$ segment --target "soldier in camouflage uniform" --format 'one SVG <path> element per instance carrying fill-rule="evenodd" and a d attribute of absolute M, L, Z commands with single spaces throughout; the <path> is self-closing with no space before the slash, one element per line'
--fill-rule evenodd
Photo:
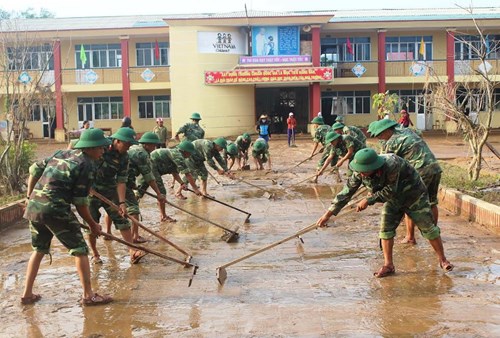
<path fill-rule="evenodd" d="M 321 168 L 329 155 L 331 149 L 330 145 L 325 143 L 325 136 L 331 129 L 330 125 L 325 124 L 323 118 L 319 116 L 315 116 L 311 122 L 312 126 L 312 131 L 314 147 L 313 148 L 310 157 L 314 155 L 320 143 L 323 147 L 318 151 L 322 153 L 320 160 L 318 161 L 317 168 Z"/>
<path fill-rule="evenodd" d="M 111 136 L 112 144 L 106 149 L 102 158 L 99 163 L 99 168 L 96 175 L 96 180 L 93 188 L 99 193 L 119 206 L 120 210 L 119 212 L 115 210 L 104 202 L 94 196 L 90 198 L 90 211 L 94 220 L 98 222 L 101 215 L 99 210 L 102 206 L 113 222 L 116 229 L 120 230 L 122 237 L 128 242 L 132 243 L 133 239 L 129 221 L 125 218 L 127 214 L 126 197 L 126 183 L 128 179 L 128 164 L 129 160 L 127 152 L 132 144 L 137 144 L 135 131 L 127 127 L 121 127 L 116 133 Z M 96 236 L 89 234 L 89 241 L 93 254 L 94 263 L 102 263 L 96 244 Z M 130 249 L 130 259 L 133 264 L 139 263 L 140 259 L 147 254 L 140 250 Z"/>
<path fill-rule="evenodd" d="M 269 146 L 267 142 L 262 138 L 258 138 L 254 144 L 253 143 L 252 155 L 257 170 L 262 170 L 264 169 L 263 164 L 267 162 L 268 164 L 268 169 L 270 170 L 272 169 L 271 158 L 269 151 Z"/>
<path fill-rule="evenodd" d="M 184 140 L 193 141 L 199 139 L 203 139 L 205 135 L 205 131 L 201 127 L 199 124 L 201 117 L 199 113 L 196 112 L 191 115 L 192 122 L 186 124 L 179 129 L 176 134 L 175 137 L 176 140 L 179 141 L 179 134 L 184 134 Z"/>
<path fill-rule="evenodd" d="M 394 154 L 378 155 L 372 148 L 366 148 L 357 152 L 350 165 L 354 173 L 348 180 L 342 191 L 337 194 L 328 210 L 317 222 L 317 226 L 325 226 L 332 215 L 337 215 L 340 211 L 349 201 L 362 184 L 370 191 L 370 196 L 363 199 L 357 204 L 357 212 L 361 211 L 376 203 L 384 203 L 382 213 L 379 236 L 384 254 L 384 265 L 373 276 L 380 278 L 395 273 L 395 269 L 393 261 L 393 246 L 397 228 L 404 214 L 409 214 L 421 232 L 423 237 L 428 239 L 438 257 L 440 267 L 446 272 L 453 270 L 453 266 L 445 257 L 443 245 L 440 235 L 440 229 L 434 222 L 426 188 L 417 172 L 408 161 Z"/>
<path fill-rule="evenodd" d="M 340 122 L 336 122 L 336 123 L 332 125 L 332 130 L 333 130 L 338 133 L 341 134 L 349 135 L 357 139 L 364 144 L 366 144 L 366 137 L 364 133 L 358 128 L 354 126 L 347 126 Z"/>
<path fill-rule="evenodd" d="M 89 225 L 92 232 L 96 236 L 101 233 L 100 225 L 94 221 L 90 214 L 88 206 L 88 195 L 95 176 L 96 162 L 103 155 L 103 147 L 110 144 L 100 129 L 89 129 L 82 132 L 81 138 L 75 146 L 75 150 L 58 151 L 52 156 L 31 166 L 28 184 L 28 202 L 24 217 L 30 221 L 33 252 L 28 263 L 25 288 L 21 300 L 22 304 L 31 304 L 41 299 L 40 295 L 33 293 L 33 286 L 42 260 L 45 254 L 50 254 L 51 241 L 54 236 L 68 249 L 70 254 L 74 256 L 77 270 L 83 290 L 82 305 L 97 305 L 111 302 L 112 298 L 106 295 L 99 295 L 92 290 L 88 255 L 89 251 L 81 230 L 81 225 L 71 209 L 71 204 L 75 205 L 77 212 Z"/>
<path fill-rule="evenodd" d="M 398 128 L 399 124 L 392 120 L 384 119 L 370 123 L 369 130 L 370 134 L 383 142 L 382 153 L 393 153 L 407 160 L 418 172 L 427 188 L 430 203 L 435 222 L 437 224 L 439 215 L 437 206 L 438 202 L 438 192 L 442 171 L 434 155 L 424 140 L 411 130 Z M 415 225 L 409 216 L 405 217 L 407 231 L 405 238 L 400 242 L 404 244 L 416 244 L 414 232 Z"/>
<path fill-rule="evenodd" d="M 323 167 L 318 168 L 315 181 L 325 171 L 329 164 L 336 167 L 337 169 L 341 167 L 344 162 L 347 161 L 350 163 L 355 154 L 360 150 L 367 147 L 366 145 L 350 135 L 342 135 L 335 131 L 331 131 L 326 134 L 325 141 L 326 145 L 330 146 L 330 151 L 327 158 L 322 166 Z M 352 172 L 349 168 L 346 175 L 351 177 Z"/>
<path fill-rule="evenodd" d="M 238 149 L 236 145 L 236 144 L 231 141 L 227 141 L 227 146 L 225 150 L 223 152 L 223 158 L 226 162 L 226 166 L 228 167 L 228 170 L 231 170 L 235 163 L 238 156 Z"/>
<path fill-rule="evenodd" d="M 247 164 L 248 158 L 249 160 L 248 152 L 251 142 L 251 137 L 248 133 L 244 133 L 236 138 L 235 143 L 237 147 L 238 153 L 237 157 L 238 165 L 238 170 L 242 170 Z M 243 159 L 243 162 L 240 161 Z"/>
<path fill-rule="evenodd" d="M 160 191 L 165 196 L 167 192 L 161 175 L 171 174 L 175 180 L 181 185 L 180 191 L 175 196 L 181 199 L 186 199 L 186 197 L 182 195 L 182 190 L 186 188 L 186 187 L 179 174 L 184 174 L 191 185 L 192 189 L 197 195 L 201 195 L 201 193 L 196 185 L 195 181 L 190 172 L 187 162 L 187 160 L 195 150 L 193 144 L 188 141 L 182 141 L 177 147 L 168 149 L 158 149 L 153 151 L 150 156 L 152 165 L 152 171 L 157 185 Z M 138 179 L 138 196 L 142 197 L 144 193 L 149 186 L 140 175 Z M 168 217 L 165 212 L 165 202 L 159 204 L 160 212 L 162 216 L 162 220 Z"/>
<path fill-rule="evenodd" d="M 215 170 L 221 175 L 227 175 L 232 177 L 232 175 L 228 169 L 225 162 L 220 153 L 222 151 L 227 148 L 227 141 L 221 137 L 213 141 L 202 139 L 196 140 L 192 142 L 196 150 L 188 160 L 188 164 L 191 170 L 192 175 L 196 180 L 199 176 L 201 180 L 201 193 L 205 196 L 210 196 L 207 192 L 207 185 L 208 171 L 204 163 L 205 161 Z M 213 158 L 217 161 L 221 168 L 217 167 Z"/>
<path fill-rule="evenodd" d="M 138 199 L 135 197 L 134 189 L 137 189 L 136 182 L 137 177 L 140 175 L 143 181 L 151 187 L 155 192 L 157 196 L 159 205 L 161 203 L 165 204 L 166 199 L 164 194 L 160 190 L 155 180 L 150 159 L 150 153 L 155 150 L 157 145 L 160 144 L 160 140 L 156 134 L 152 132 L 146 132 L 139 140 L 140 145 L 133 145 L 128 151 L 129 163 L 128 174 L 128 178 L 126 186 L 126 198 L 127 212 L 130 216 L 139 221 L 140 212 Z M 132 237 L 134 243 L 143 243 L 147 241 L 139 235 L 138 225 L 132 222 Z M 175 222 L 175 220 L 166 215 L 165 220 L 162 216 L 162 221 L 166 221 L 166 220 Z"/>

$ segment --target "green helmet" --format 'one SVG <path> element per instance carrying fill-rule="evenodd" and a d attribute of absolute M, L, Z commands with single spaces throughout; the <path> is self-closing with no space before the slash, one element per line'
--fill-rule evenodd
<path fill-rule="evenodd" d="M 136 132 L 132 129 L 128 127 L 121 127 L 112 135 L 111 136 L 112 139 L 116 139 L 121 141 L 124 142 L 129 142 L 132 144 L 139 144 L 136 140 Z"/>
<path fill-rule="evenodd" d="M 227 141 L 222 137 L 218 137 L 220 138 L 215 139 L 213 142 L 224 150 L 226 150 L 227 146 Z"/>
<path fill-rule="evenodd" d="M 198 112 L 194 112 L 194 114 L 193 112 L 190 118 L 193 120 L 200 120 L 202 119 L 200 114 Z"/>
<path fill-rule="evenodd" d="M 142 135 L 138 142 L 140 143 L 147 144 L 158 144 L 160 143 L 160 139 L 159 138 L 155 133 L 151 132 L 147 132 Z"/>
<path fill-rule="evenodd" d="M 315 124 L 322 125 L 324 124 L 324 121 L 322 117 L 320 117 L 316 116 L 316 118 L 315 116 L 311 122 L 311 124 Z"/>
<path fill-rule="evenodd" d="M 343 123 L 344 121 L 344 117 L 340 115 L 336 117 L 335 122 L 339 122 Z"/>
<path fill-rule="evenodd" d="M 180 150 L 191 154 L 195 152 L 195 148 L 193 144 L 190 142 L 186 140 L 183 141 L 176 147 Z"/>
<path fill-rule="evenodd" d="M 232 156 L 236 156 L 238 152 L 237 146 L 233 143 L 228 146 L 227 145 L 227 150 L 228 154 Z"/>
<path fill-rule="evenodd" d="M 244 140 L 249 141 L 251 140 L 251 137 L 249 133 L 244 133 L 242 136 Z"/>
<path fill-rule="evenodd" d="M 253 148 L 256 151 L 260 151 L 264 149 L 266 145 L 265 142 L 259 141 L 254 143 Z"/>
<path fill-rule="evenodd" d="M 375 121 L 371 123 L 370 124 L 368 130 L 372 137 L 376 137 L 386 130 L 394 127 L 399 125 L 396 121 L 389 119 L 380 119 L 382 120 Z"/>
<path fill-rule="evenodd" d="M 333 131 L 329 131 L 325 136 L 325 145 L 327 145 L 331 143 L 333 141 L 341 137 L 341 135 Z"/>
<path fill-rule="evenodd" d="M 73 146 L 74 149 L 92 148 L 97 147 L 102 147 L 107 146 L 111 144 L 110 140 L 104 136 L 104 132 L 100 129 L 87 129 L 82 132 L 79 140 Z"/>
<path fill-rule="evenodd" d="M 335 130 L 344 128 L 345 126 L 344 124 L 340 122 L 337 122 L 332 125 L 332 130 Z"/>
<path fill-rule="evenodd" d="M 366 172 L 373 171 L 380 168 L 385 162 L 385 158 L 383 156 L 379 156 L 373 149 L 369 148 L 365 148 L 360 150 L 355 154 L 353 159 L 349 165 L 351 169 L 357 172 Z"/>

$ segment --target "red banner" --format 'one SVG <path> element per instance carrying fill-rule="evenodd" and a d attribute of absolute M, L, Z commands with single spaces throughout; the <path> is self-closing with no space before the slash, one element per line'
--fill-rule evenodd
<path fill-rule="evenodd" d="M 283 83 L 298 82 L 329 82 L 333 80 L 333 72 L 332 68 L 326 67 L 299 67 L 295 68 L 281 68 L 259 69 L 249 69 L 222 71 L 205 71 L 205 84 L 211 85 L 234 84 L 268 83 Z"/>

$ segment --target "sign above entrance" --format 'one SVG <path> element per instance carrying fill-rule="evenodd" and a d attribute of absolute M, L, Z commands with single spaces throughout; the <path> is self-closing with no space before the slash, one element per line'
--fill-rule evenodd
<path fill-rule="evenodd" d="M 329 82 L 333 80 L 333 73 L 332 68 L 326 67 L 299 67 L 295 68 L 281 68 L 240 70 L 218 71 L 205 71 L 205 84 L 210 85 L 250 84 L 261 83 L 286 83 L 309 82 Z"/>
<path fill-rule="evenodd" d="M 285 56 L 258 56 L 254 57 L 250 56 L 241 56 L 239 61 L 240 65 L 247 64 L 262 64 L 285 63 L 307 63 L 311 62 L 311 56 L 307 55 L 289 55 Z"/>

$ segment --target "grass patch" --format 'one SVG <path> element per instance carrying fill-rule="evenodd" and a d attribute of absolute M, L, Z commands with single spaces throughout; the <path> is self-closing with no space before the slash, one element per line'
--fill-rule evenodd
<path fill-rule="evenodd" d="M 480 178 L 476 181 L 469 180 L 467 170 L 463 167 L 447 163 L 444 161 L 439 161 L 440 164 L 443 170 L 441 181 L 442 185 L 462 192 L 490 203 L 500 206 L 500 195 L 499 191 L 500 181 L 500 175 L 490 175 L 481 173 Z M 486 191 L 483 189 L 493 188 L 498 188 L 491 191 Z"/>

